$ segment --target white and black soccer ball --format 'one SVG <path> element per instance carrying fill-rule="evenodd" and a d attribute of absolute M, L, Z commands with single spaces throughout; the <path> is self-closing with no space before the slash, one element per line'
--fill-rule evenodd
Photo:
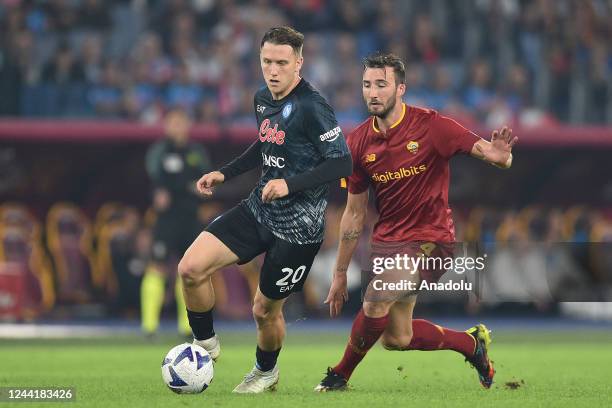
<path fill-rule="evenodd" d="M 190 394 L 199 393 L 207 389 L 212 381 L 214 372 L 212 359 L 207 351 L 200 346 L 188 343 L 183 343 L 172 348 L 163 360 L 161 370 L 163 379 L 166 384 L 173 392 Z"/>

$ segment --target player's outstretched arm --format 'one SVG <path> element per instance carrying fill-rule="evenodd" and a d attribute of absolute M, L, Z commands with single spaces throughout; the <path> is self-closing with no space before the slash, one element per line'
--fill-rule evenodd
<path fill-rule="evenodd" d="M 335 267 L 333 273 L 333 279 L 331 287 L 325 303 L 329 304 L 330 308 L 330 316 L 335 317 L 339 315 L 344 303 L 348 300 L 347 279 L 347 271 L 353 254 L 357 246 L 359 237 L 363 229 L 367 212 L 368 198 L 368 190 L 358 194 L 348 193 L 347 202 L 340 224 L 340 238 Z"/>
<path fill-rule="evenodd" d="M 225 178 L 225 182 L 231 179 L 255 168 L 261 164 L 261 144 L 259 140 L 256 140 L 240 155 L 227 164 L 223 166 L 218 171 L 223 174 Z"/>
<path fill-rule="evenodd" d="M 217 185 L 225 182 L 232 178 L 244 173 L 256 167 L 261 161 L 261 144 L 257 140 L 246 149 L 241 155 L 222 167 L 217 171 L 215 171 L 205 174 L 197 181 L 196 186 L 198 192 L 203 195 L 210 196 L 213 194 L 213 187 Z"/>
<path fill-rule="evenodd" d="M 518 137 L 512 136 L 512 130 L 504 126 L 500 131 L 496 130 L 492 132 L 491 140 L 490 142 L 483 139 L 478 140 L 474 145 L 471 151 L 472 156 L 488 162 L 491 164 L 503 169 L 507 169 L 511 167 L 512 163 L 512 149 L 518 140 Z"/>

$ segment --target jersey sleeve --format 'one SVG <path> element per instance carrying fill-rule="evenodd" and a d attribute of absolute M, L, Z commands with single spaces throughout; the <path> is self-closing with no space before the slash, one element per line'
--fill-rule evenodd
<path fill-rule="evenodd" d="M 239 156 L 234 159 L 230 162 L 221 167 L 218 171 L 222 173 L 227 181 L 250 170 L 251 170 L 261 164 L 261 144 L 259 140 L 256 140 Z"/>
<path fill-rule="evenodd" d="M 356 139 L 357 136 L 354 132 L 348 135 L 348 146 L 353 159 L 353 169 L 352 173 L 347 180 L 347 185 L 348 191 L 352 194 L 360 194 L 367 190 L 369 186 L 369 178 L 365 170 L 362 166 L 363 160 L 357 146 Z"/>
<path fill-rule="evenodd" d="M 429 125 L 429 135 L 433 142 L 434 146 L 440 155 L 446 158 L 450 158 L 457 153 L 470 153 L 474 144 L 480 139 L 477 135 L 464 127 L 454 120 L 444 116 L 435 113 Z"/>
<path fill-rule="evenodd" d="M 346 143 L 345 138 L 341 129 L 337 122 L 334 111 L 324 99 L 320 96 L 312 99 L 305 104 L 304 119 L 304 125 L 307 137 L 316 147 L 323 158 L 335 158 L 345 156 L 349 154 L 349 150 Z"/>

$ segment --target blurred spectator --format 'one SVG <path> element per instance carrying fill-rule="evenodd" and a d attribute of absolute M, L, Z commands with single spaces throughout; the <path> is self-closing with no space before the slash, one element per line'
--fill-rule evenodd
<path fill-rule="evenodd" d="M 237 104 L 236 108 L 232 116 L 231 125 L 242 125 L 246 126 L 253 127 L 257 125 L 253 111 L 253 95 L 245 92 L 240 95 L 240 99 Z"/>
<path fill-rule="evenodd" d="M 15 42 L 17 38 L 14 37 L 9 39 L 12 43 L 8 44 L 4 47 L 0 48 L 0 95 L 4 95 L 0 100 L 0 115 L 15 116 L 19 113 L 21 102 L 21 88 L 24 82 L 24 74 L 23 65 L 28 63 L 24 55 L 20 53 Z"/>
<path fill-rule="evenodd" d="M 135 52 L 133 56 L 133 63 L 143 63 L 147 65 L 149 72 L 150 81 L 157 85 L 162 85 L 168 82 L 172 76 L 172 65 L 169 58 L 162 53 L 162 47 L 159 35 L 150 32 L 142 35 L 138 42 L 137 41 Z"/>
<path fill-rule="evenodd" d="M 102 40 L 100 36 L 93 34 L 85 38 L 81 47 L 81 57 L 86 81 L 91 84 L 98 82 L 101 76 L 102 64 Z"/>
<path fill-rule="evenodd" d="M 357 124 L 363 121 L 366 117 L 363 111 L 363 106 L 364 104 L 362 98 L 357 89 L 351 86 L 347 86 L 340 89 L 336 92 L 333 100 L 333 104 L 337 120 L 341 123 Z"/>
<path fill-rule="evenodd" d="M 82 115 L 86 113 L 85 104 L 85 72 L 82 65 L 75 55 L 72 49 L 66 44 L 61 44 L 52 59 L 43 68 L 41 76 L 41 86 L 28 102 L 33 105 L 42 104 L 42 110 L 46 115 L 51 116 L 67 117 Z M 40 101 L 35 100 L 40 98 Z"/>
<path fill-rule="evenodd" d="M 551 82 L 550 107 L 555 116 L 565 121 L 569 121 L 571 72 L 571 59 L 569 54 L 562 44 L 556 42 L 551 47 L 548 56 L 548 62 L 551 73 Z"/>
<path fill-rule="evenodd" d="M 514 114 L 518 114 L 521 110 L 530 104 L 530 98 L 529 79 L 526 71 L 523 66 L 516 64 L 509 68 L 506 77 L 501 94 L 504 101 Z"/>
<path fill-rule="evenodd" d="M 346 32 L 357 32 L 363 29 L 365 16 L 358 6 L 356 7 L 355 2 L 350 0 L 339 0 L 332 3 L 331 19 L 334 23 L 332 28 Z"/>
<path fill-rule="evenodd" d="M 494 94 L 491 88 L 491 67 L 485 60 L 480 60 L 473 63 L 471 67 L 469 81 L 466 86 L 464 92 L 463 101 L 468 108 L 474 111 L 477 116 L 481 119 L 485 119 L 487 111 L 490 109 L 494 101 Z"/>
<path fill-rule="evenodd" d="M 446 109 L 453 98 L 453 87 L 452 80 L 448 71 L 444 66 L 440 65 L 435 68 L 431 94 L 426 102 L 427 106 L 433 109 L 441 111 Z"/>
<path fill-rule="evenodd" d="M 152 123 L 157 122 L 161 116 L 157 111 L 159 100 L 159 88 L 149 80 L 149 73 L 147 64 L 142 63 L 135 66 L 133 76 L 134 80 L 133 84 L 126 89 L 123 99 L 123 111 L 128 119 L 140 120 Z"/>
<path fill-rule="evenodd" d="M 416 17 L 414 23 L 414 30 L 410 38 L 410 53 L 411 57 L 418 61 L 430 64 L 436 62 L 440 57 L 439 43 L 434 25 L 429 15 L 422 14 Z"/>
<path fill-rule="evenodd" d="M 148 26 L 159 32 L 165 44 L 168 44 L 173 34 L 173 27 L 176 22 L 176 18 L 182 14 L 188 14 L 193 13 L 188 0 L 170 0 L 166 1 L 157 1 L 151 14 L 151 16 Z"/>
<path fill-rule="evenodd" d="M 243 94 L 250 95 L 252 101 L 253 93 L 249 92 L 248 87 L 240 70 L 236 67 L 230 67 L 225 73 L 219 85 L 219 111 L 220 115 L 227 119 L 231 119 L 239 112 L 239 108 L 243 101 Z M 252 115 L 253 106 L 251 102 L 250 110 Z"/>
<path fill-rule="evenodd" d="M 88 97 L 89 102 L 96 114 L 102 117 L 115 117 L 120 114 L 121 106 L 121 90 L 120 86 L 121 80 L 117 65 L 114 61 L 107 61 L 104 65 L 101 76 L 100 81 L 89 90 Z"/>
<path fill-rule="evenodd" d="M 323 36 L 312 34 L 304 45 L 303 55 L 306 62 L 303 69 L 304 75 L 308 80 L 317 85 L 318 89 L 325 89 L 331 84 L 333 76 L 333 65 L 331 60 L 325 51 L 325 39 Z"/>
<path fill-rule="evenodd" d="M 405 24 L 400 15 L 397 14 L 392 6 L 390 1 L 384 1 L 380 3 L 381 7 L 378 10 L 377 22 L 372 29 L 376 30 L 376 35 L 378 44 L 375 48 L 380 49 L 384 49 L 390 44 L 392 44 L 400 38 L 407 38 L 408 36 L 405 29 Z M 407 62 L 412 62 L 411 55 L 406 55 Z"/>
<path fill-rule="evenodd" d="M 204 72 L 205 68 L 204 61 L 198 50 L 188 37 L 179 36 L 175 38 L 172 44 L 172 52 L 175 63 L 181 63 L 186 66 L 189 78 L 195 81 L 199 81 L 205 76 Z"/>
<path fill-rule="evenodd" d="M 325 26 L 324 6 L 324 2 L 320 1 L 306 0 L 284 0 L 287 15 L 292 22 L 292 24 L 298 31 L 305 32 L 310 32 L 318 30 Z"/>
<path fill-rule="evenodd" d="M 25 28 L 24 9 L 16 7 L 8 7 L 4 12 L 2 16 L 3 18 L 2 24 L 0 26 L 0 32 L 2 35 L 2 40 L 3 44 L 8 38 L 10 41 L 10 35 L 21 31 Z"/>
<path fill-rule="evenodd" d="M 78 19 L 77 23 L 81 28 L 93 30 L 106 30 L 111 26 L 112 22 L 108 7 L 100 0 L 83 0 L 78 12 Z"/>
<path fill-rule="evenodd" d="M 42 72 L 42 81 L 46 83 L 60 85 L 78 82 L 83 82 L 85 79 L 85 73 L 83 67 L 75 57 L 74 53 L 70 47 L 66 44 L 62 44 L 56 52 L 52 60 L 45 65 Z"/>
<path fill-rule="evenodd" d="M 197 84 L 191 80 L 188 69 L 187 64 L 179 64 L 175 71 L 175 77 L 173 81 L 171 81 L 167 88 L 165 101 L 168 106 L 181 108 L 193 114 L 195 108 L 202 98 L 202 88 Z"/>
<path fill-rule="evenodd" d="M 72 2 L 68 0 L 50 0 L 44 3 L 45 13 L 47 17 L 48 25 L 50 30 L 61 33 L 66 33 L 73 29 L 76 25 L 78 15 L 75 7 L 71 4 Z"/>
<path fill-rule="evenodd" d="M 406 65 L 406 93 L 403 100 L 408 104 L 417 106 L 426 107 L 430 96 L 429 88 L 426 86 L 424 69 L 421 65 L 415 64 Z"/>
<path fill-rule="evenodd" d="M 592 80 L 587 90 L 589 101 L 588 105 L 590 108 L 587 113 L 587 122 L 603 123 L 612 121 L 608 116 L 611 111 L 612 101 L 612 56 L 606 48 L 606 45 L 600 42 L 593 48 L 593 52 L 591 56 L 591 63 L 589 69 L 589 73 Z M 612 31 L 612 26 L 609 30 Z"/>

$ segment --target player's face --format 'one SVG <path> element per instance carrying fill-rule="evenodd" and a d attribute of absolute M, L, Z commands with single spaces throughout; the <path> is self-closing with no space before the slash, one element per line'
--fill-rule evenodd
<path fill-rule="evenodd" d="M 396 85 L 395 75 L 391 66 L 383 68 L 365 68 L 363 75 L 362 88 L 364 100 L 366 104 L 369 114 L 384 119 L 397 105 L 403 94 L 404 84 Z"/>
<path fill-rule="evenodd" d="M 275 98 L 282 98 L 288 93 L 290 86 L 297 80 L 302 64 L 303 58 L 297 56 L 292 47 L 288 45 L 281 45 L 265 42 L 261 49 L 260 58 L 264 79 L 268 87 Z"/>

